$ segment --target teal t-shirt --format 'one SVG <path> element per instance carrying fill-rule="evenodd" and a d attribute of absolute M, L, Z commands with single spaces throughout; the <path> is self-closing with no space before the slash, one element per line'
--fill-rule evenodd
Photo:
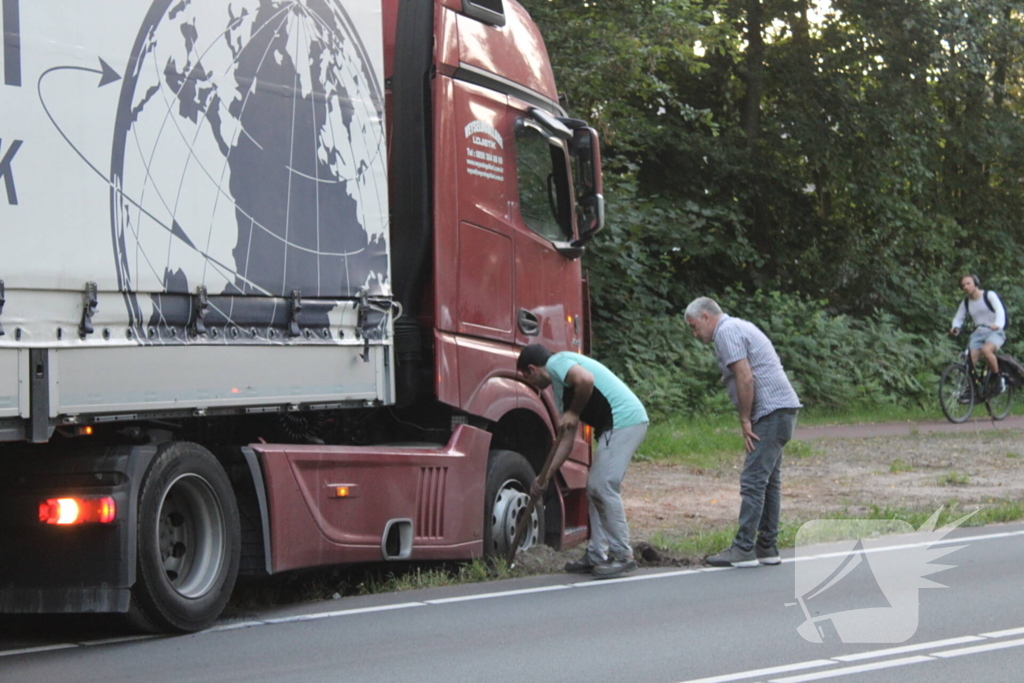
<path fill-rule="evenodd" d="M 620 379 L 601 363 L 589 357 L 574 352 L 557 352 L 548 359 L 546 366 L 552 381 L 552 387 L 559 412 L 564 413 L 566 406 L 571 405 L 573 389 L 565 384 L 566 375 L 572 367 L 578 364 L 594 376 L 593 392 L 580 417 L 581 421 L 592 426 L 598 435 L 611 429 L 629 427 L 649 421 L 645 408 L 638 398 Z"/>

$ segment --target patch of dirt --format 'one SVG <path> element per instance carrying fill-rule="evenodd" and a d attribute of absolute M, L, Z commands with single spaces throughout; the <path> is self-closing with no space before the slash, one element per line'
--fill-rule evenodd
<path fill-rule="evenodd" d="M 1024 440 L 1019 429 L 978 429 L 956 432 L 909 429 L 901 436 L 832 437 L 830 433 L 851 434 L 847 427 L 808 429 L 800 457 L 784 456 L 782 521 L 800 522 L 831 514 L 863 515 L 877 508 L 930 511 L 955 502 L 963 512 L 1008 501 L 1024 502 Z M 710 471 L 651 461 L 636 461 L 629 468 L 622 489 L 637 559 L 643 565 L 684 565 L 694 560 L 672 557 L 649 543 L 658 537 L 677 538 L 703 531 L 723 529 L 735 524 L 739 509 L 739 476 L 743 454 L 737 453 L 734 462 L 722 469 Z M 559 553 L 545 547 L 521 553 L 517 565 L 534 573 L 561 571 L 563 563 L 580 555 L 583 546 Z"/>
<path fill-rule="evenodd" d="M 805 520 L 828 514 L 846 513 L 856 517 L 870 511 L 874 505 L 882 509 L 929 509 L 955 501 L 965 510 L 1009 500 L 1024 500 L 1024 443 L 1019 432 L 1001 431 L 970 434 L 919 434 L 900 437 L 822 438 L 807 442 L 811 453 L 803 458 L 783 457 L 783 520 Z M 721 528 L 735 522 L 739 508 L 739 474 L 743 455 L 738 454 L 731 469 L 699 473 L 685 467 L 648 462 L 633 463 L 622 486 L 632 535 L 641 540 L 661 532 L 672 536 L 703 528 Z"/>
<path fill-rule="evenodd" d="M 562 571 L 565 563 L 578 557 L 581 553 L 583 546 L 566 551 L 559 552 L 546 545 L 540 545 L 518 553 L 513 564 L 514 573 L 527 575 L 549 573 L 557 573 Z"/>

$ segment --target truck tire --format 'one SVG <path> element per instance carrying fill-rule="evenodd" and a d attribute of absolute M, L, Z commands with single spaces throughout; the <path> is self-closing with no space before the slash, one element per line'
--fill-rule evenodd
<path fill-rule="evenodd" d="M 137 570 L 128 617 L 133 626 L 152 632 L 193 632 L 209 626 L 220 615 L 232 592 L 238 572 L 240 553 L 240 523 L 236 501 L 228 476 L 216 458 L 205 448 L 189 442 L 171 443 L 155 457 L 143 481 L 138 501 Z"/>
<path fill-rule="evenodd" d="M 535 478 L 534 470 L 523 456 L 513 451 L 495 450 L 489 454 L 486 482 L 484 537 L 484 553 L 486 557 L 505 557 L 513 540 L 516 523 L 528 503 L 530 486 Z M 531 519 L 519 549 L 524 550 L 536 545 L 543 537 L 543 502 L 539 501 L 532 514 Z"/>

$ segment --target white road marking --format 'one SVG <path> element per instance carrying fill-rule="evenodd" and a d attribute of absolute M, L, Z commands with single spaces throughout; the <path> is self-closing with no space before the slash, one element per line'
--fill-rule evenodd
<path fill-rule="evenodd" d="M 940 652 L 930 653 L 935 657 L 947 658 L 980 653 L 1009 648 L 1024 646 L 1024 639 L 1017 639 L 1019 640 L 1004 641 L 975 646 Z"/>
<path fill-rule="evenodd" d="M 1019 628 L 1016 628 L 993 632 L 980 634 L 983 636 L 989 638 L 998 638 L 1017 635 L 1024 635 L 1024 626 Z"/>
<path fill-rule="evenodd" d="M 724 683 L 765 676 L 825 666 L 836 665 L 835 661 L 824 659 L 822 660 L 812 660 L 798 663 L 723 675 L 685 681 L 684 683 Z"/>
<path fill-rule="evenodd" d="M 800 683 L 834 677 L 853 674 L 882 669 L 934 661 L 931 657 L 920 655 L 868 664 L 829 670 L 778 679 L 772 679 L 770 683 Z"/>
<path fill-rule="evenodd" d="M 624 577 L 598 580 L 594 579 L 574 583 L 569 585 L 573 587 L 583 588 L 618 583 L 630 582 L 673 577 L 702 573 L 704 569 L 691 569 L 675 571 L 633 575 Z"/>
<path fill-rule="evenodd" d="M 453 603 L 477 600 L 490 599 L 515 595 L 521 595 L 546 592 L 571 588 L 571 585 L 560 584 L 560 585 L 549 586 L 501 592 L 488 593 L 430 600 L 426 600 L 423 604 L 434 605 Z"/>
<path fill-rule="evenodd" d="M 1015 532 L 1007 532 L 969 537 L 948 538 L 935 541 L 929 541 L 889 546 L 885 546 L 863 549 L 859 552 L 867 554 L 936 546 L 958 543 L 968 543 L 976 541 L 997 539 L 1024 535 L 1024 530 Z M 783 558 L 782 563 L 800 562 L 848 556 L 849 552 L 842 551 L 801 557 Z"/>
<path fill-rule="evenodd" d="M 1024 633 L 1024 627 L 982 634 L 965 636 L 849 655 L 838 656 L 823 660 L 812 660 L 766 669 L 759 669 L 685 681 L 681 683 L 722 683 L 763 677 L 775 673 L 849 662 L 916 651 L 929 650 L 958 644 L 983 641 L 988 639 Z M 1024 638 L 1015 640 L 996 642 L 956 649 L 897 659 L 865 665 L 838 668 L 779 679 L 771 679 L 771 683 L 798 683 L 892 667 L 932 661 L 936 658 L 948 658 L 1024 646 Z"/>
<path fill-rule="evenodd" d="M 0 652 L 0 657 L 35 653 L 56 650 L 67 649 L 79 647 L 77 644 L 71 643 L 65 643 L 63 644 L 49 645 L 5 651 Z"/>
<path fill-rule="evenodd" d="M 371 613 L 426 606 L 424 602 L 408 602 L 371 607 L 351 609 L 291 616 L 264 620 L 264 624 L 278 624 L 309 621 L 314 620 L 346 616 L 357 614 Z"/>
<path fill-rule="evenodd" d="M 776 673 L 812 668 L 922 650 L 932 650 L 951 645 L 982 641 L 991 638 L 1024 633 L 1024 627 L 978 635 L 972 635 L 904 646 L 835 657 L 823 660 L 812 660 L 766 669 L 760 669 L 689 680 L 681 683 L 720 683 L 758 678 Z M 936 658 L 948 658 L 1024 646 L 1024 638 L 1016 640 L 997 642 L 921 655 L 857 666 L 837 668 L 779 679 L 771 679 L 771 683 L 797 683 L 893 667 L 932 661 Z"/>
<path fill-rule="evenodd" d="M 115 637 L 91 641 L 80 641 L 76 644 L 88 647 L 94 646 L 120 643 L 154 639 L 160 636 L 146 634 L 148 635 L 139 635 Z"/>
<path fill-rule="evenodd" d="M 256 621 L 250 621 L 236 622 L 215 626 L 200 633 L 226 631 L 240 629 L 263 625 L 266 623 L 260 619 Z"/>
<path fill-rule="evenodd" d="M 964 636 L 961 637 L 904 646 L 834 657 L 832 659 L 842 662 L 850 662 L 873 658 L 943 647 L 960 644 L 985 640 L 984 636 Z"/>

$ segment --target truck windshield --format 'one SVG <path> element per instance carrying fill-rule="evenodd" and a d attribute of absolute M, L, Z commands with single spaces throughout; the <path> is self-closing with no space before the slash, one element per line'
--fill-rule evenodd
<path fill-rule="evenodd" d="M 528 123 L 520 122 L 516 131 L 517 176 L 518 180 L 520 213 L 527 227 L 550 241 L 564 241 L 572 239 L 571 209 L 566 155 L 562 146 Z"/>

